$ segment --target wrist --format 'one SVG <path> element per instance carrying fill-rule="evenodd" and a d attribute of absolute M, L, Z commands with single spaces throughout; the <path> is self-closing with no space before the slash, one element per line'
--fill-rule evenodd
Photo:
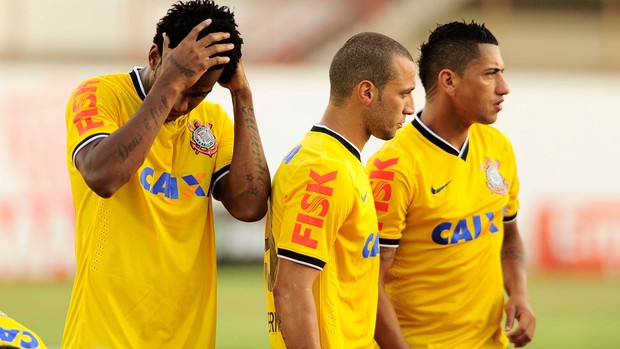
<path fill-rule="evenodd" d="M 248 87 L 250 86 L 245 86 L 237 88 L 233 89 L 230 89 L 231 96 L 234 98 L 243 99 L 252 97 L 252 93 L 250 88 Z"/>

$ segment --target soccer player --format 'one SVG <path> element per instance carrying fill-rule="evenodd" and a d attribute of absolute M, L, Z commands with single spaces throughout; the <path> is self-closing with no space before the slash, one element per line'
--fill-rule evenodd
<path fill-rule="evenodd" d="M 243 221 L 257 221 L 266 215 L 270 178 L 253 110 L 252 93 L 241 62 L 241 39 L 232 13 L 228 7 L 220 6 L 209 0 L 176 2 L 158 23 L 146 66 L 135 68 L 128 73 L 102 76 L 85 80 L 74 90 L 67 107 L 67 160 L 76 212 L 76 255 L 77 271 L 62 343 L 63 348 L 215 348 L 216 310 L 216 265 L 212 197 L 220 201 L 233 217 Z M 234 123 L 220 106 L 205 99 L 217 83 L 230 91 L 234 112 Z"/>
<path fill-rule="evenodd" d="M 379 261 L 379 236 L 371 189 L 360 152 L 371 135 L 383 139 L 391 139 L 407 117 L 414 112 L 412 92 L 415 86 L 415 64 L 408 50 L 393 39 L 377 33 L 361 33 L 350 38 L 334 56 L 329 71 L 330 95 L 328 104 L 322 118 L 290 152 L 283 160 L 273 180 L 270 212 L 267 219 L 265 264 L 270 340 L 273 348 L 372 348 L 377 304 Z"/>
<path fill-rule="evenodd" d="M 47 347 L 39 336 L 31 330 L 24 326 L 1 311 L 0 312 L 0 349 L 47 349 Z"/>
<path fill-rule="evenodd" d="M 507 348 L 508 340 L 518 347 L 526 345 L 534 337 L 535 317 L 529 304 L 524 267 L 524 248 L 517 225 L 519 183 L 512 145 L 506 137 L 490 125 L 495 122 L 509 88 L 504 75 L 504 65 L 496 38 L 482 23 L 451 22 L 437 27 L 422 46 L 419 61 L 419 74 L 426 93 L 425 107 L 369 160 L 367 166 L 375 200 L 381 235 L 381 286 L 376 334 L 376 341 L 383 348 Z M 501 324 L 505 310 L 507 339 Z M 504 289 L 509 299 L 504 303 Z"/>

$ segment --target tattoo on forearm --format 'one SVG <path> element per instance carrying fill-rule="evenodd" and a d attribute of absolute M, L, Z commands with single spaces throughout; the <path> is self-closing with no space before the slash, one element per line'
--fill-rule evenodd
<path fill-rule="evenodd" d="M 394 248 L 380 247 L 380 260 L 383 261 L 389 261 L 393 259 L 395 254 L 396 248 Z"/>
<path fill-rule="evenodd" d="M 181 73 L 187 77 L 191 77 L 195 75 L 197 73 L 196 72 L 180 64 L 174 57 L 170 56 L 169 55 L 169 59 Z"/>
<path fill-rule="evenodd" d="M 127 144 L 118 144 L 117 146 L 117 150 L 120 157 L 120 161 L 123 162 L 128 158 L 130 153 L 135 149 L 142 140 L 143 138 L 142 134 L 139 133 L 135 135 L 135 137 Z"/>
<path fill-rule="evenodd" d="M 251 147 L 251 152 L 254 156 L 254 165 L 256 169 L 257 173 L 256 181 L 259 186 L 264 188 L 267 184 L 268 169 L 265 165 L 265 159 L 255 119 L 253 108 L 244 106 L 241 109 L 246 123 Z M 251 194 L 257 196 L 259 191 L 255 186 L 250 189 Z M 248 173 L 247 178 L 250 182 L 254 182 L 254 176 Z"/>
<path fill-rule="evenodd" d="M 524 262 L 524 252 L 518 248 L 516 247 L 509 247 L 511 248 L 506 248 L 501 251 L 501 259 L 504 260 L 516 260 L 520 262 Z"/>
<path fill-rule="evenodd" d="M 161 115 L 167 111 L 168 109 L 168 104 L 167 100 L 165 96 L 161 96 L 160 99 L 161 99 L 161 103 L 160 105 L 156 107 L 152 107 L 150 110 L 150 114 L 153 121 L 155 125 L 154 130 L 155 128 L 156 130 L 159 125 L 158 121 Z M 145 119 L 145 129 L 150 130 L 154 128 L 152 128 L 148 119 Z"/>

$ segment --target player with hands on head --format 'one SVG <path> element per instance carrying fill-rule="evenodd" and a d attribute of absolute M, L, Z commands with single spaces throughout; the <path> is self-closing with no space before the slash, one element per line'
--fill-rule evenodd
<path fill-rule="evenodd" d="M 76 275 L 63 338 L 62 347 L 138 348 L 166 347 L 175 348 L 215 348 L 216 293 L 216 263 L 212 197 L 220 201 L 233 218 L 248 222 L 260 220 L 265 215 L 270 188 L 270 177 L 254 113 L 252 95 L 241 58 L 242 41 L 231 9 L 208 0 L 176 2 L 158 23 L 146 66 L 134 68 L 130 73 L 106 75 L 85 80 L 74 90 L 67 107 L 67 159 L 76 213 Z M 230 91 L 233 107 L 234 123 L 220 105 L 204 99 L 218 84 Z"/>
<path fill-rule="evenodd" d="M 420 49 L 419 74 L 426 95 L 424 108 L 369 160 L 367 166 L 374 194 L 381 236 L 380 296 L 375 338 L 381 348 L 508 348 L 508 341 L 521 348 L 533 339 L 536 319 L 528 300 L 524 256 L 524 246 L 517 224 L 519 182 L 513 148 L 508 138 L 490 125 L 496 121 L 505 97 L 510 91 L 504 75 L 504 65 L 495 36 L 482 24 L 462 21 L 438 25 Z M 502 328 L 502 318 L 505 310 L 506 324 Z"/>
<path fill-rule="evenodd" d="M 329 69 L 330 93 L 329 101 L 322 118 L 288 154 L 280 165 L 272 183 L 271 207 L 266 226 L 265 272 L 268 304 L 268 324 L 272 348 L 372 348 L 377 304 L 379 261 L 379 246 L 378 225 L 370 186 L 365 168 L 361 161 L 361 150 L 372 135 L 383 140 L 392 138 L 414 109 L 412 92 L 415 87 L 415 64 L 408 50 L 396 41 L 382 34 L 366 32 L 354 35 L 335 54 Z"/>

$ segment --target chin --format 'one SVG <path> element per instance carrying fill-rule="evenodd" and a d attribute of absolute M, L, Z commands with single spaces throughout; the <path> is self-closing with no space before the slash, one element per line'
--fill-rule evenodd
<path fill-rule="evenodd" d="M 489 125 L 495 123 L 498 117 L 498 114 L 496 113 L 492 114 L 490 114 L 480 118 L 480 123 L 483 124 Z"/>
<path fill-rule="evenodd" d="M 386 131 L 379 135 L 375 135 L 376 138 L 386 141 L 391 139 L 394 138 L 394 137 L 396 133 L 395 131 Z"/>

